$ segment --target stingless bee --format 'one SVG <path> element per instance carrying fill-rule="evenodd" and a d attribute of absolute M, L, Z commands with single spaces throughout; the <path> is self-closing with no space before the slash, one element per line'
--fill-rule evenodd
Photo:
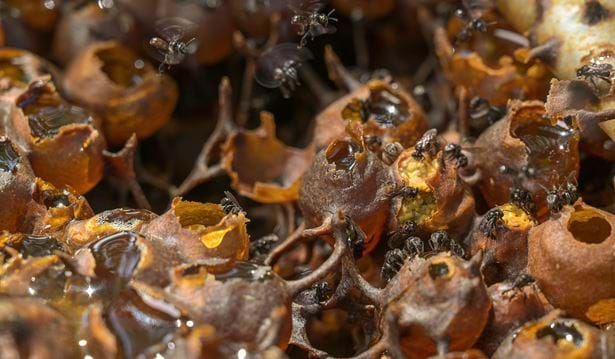
<path fill-rule="evenodd" d="M 589 63 L 591 64 L 584 65 L 576 70 L 576 74 L 578 78 L 583 78 L 587 81 L 591 82 L 596 88 L 596 80 L 601 80 L 609 84 L 611 83 L 611 77 L 613 73 L 613 65 L 606 63 Z"/>
<path fill-rule="evenodd" d="M 455 15 L 465 20 L 465 25 L 456 36 L 455 43 L 458 44 L 468 41 L 474 32 L 485 33 L 487 30 L 488 26 L 494 23 L 488 23 L 481 18 L 479 14 L 478 16 L 475 14 L 483 12 L 486 6 L 477 1 L 463 0 L 463 8 L 458 9 L 455 11 Z"/>
<path fill-rule="evenodd" d="M 168 70 L 171 66 L 179 64 L 185 60 L 188 56 L 193 54 L 197 51 L 198 45 L 196 38 L 189 36 L 197 29 L 197 25 L 183 18 L 175 17 L 158 20 L 156 26 L 160 37 L 154 37 L 150 39 L 149 44 L 155 51 L 151 54 L 160 62 L 159 71 L 163 73 L 165 66 Z"/>
<path fill-rule="evenodd" d="M 223 209 L 225 213 L 230 214 L 234 214 L 236 215 L 240 213 L 245 213 L 244 209 L 241 206 L 238 201 L 232 193 L 228 191 L 224 191 L 224 196 L 220 202 L 220 205 Z"/>
<path fill-rule="evenodd" d="M 299 26 L 298 35 L 302 37 L 300 41 L 300 46 L 307 46 L 308 39 L 313 40 L 317 37 L 322 35 L 335 33 L 338 29 L 329 22 L 336 22 L 339 20 L 331 16 L 335 10 L 334 9 L 326 14 L 320 12 L 324 6 L 319 0 L 310 0 L 308 1 L 303 1 L 297 6 L 290 5 L 291 10 L 293 10 L 294 14 L 291 19 L 291 24 Z"/>
<path fill-rule="evenodd" d="M 493 208 L 486 213 L 481 221 L 479 225 L 479 229 L 482 234 L 494 240 L 496 239 L 496 235 L 498 230 L 503 226 L 502 222 L 504 215 L 503 211 L 498 208 Z"/>
<path fill-rule="evenodd" d="M 425 154 L 428 154 L 429 157 L 432 157 L 436 155 L 439 149 L 439 145 L 437 137 L 438 133 L 436 129 L 431 129 L 424 133 L 420 140 L 416 143 L 414 151 L 411 156 L 417 160 L 423 159 Z"/>
<path fill-rule="evenodd" d="M 289 98 L 292 92 L 300 85 L 299 76 L 299 69 L 303 63 L 313 58 L 311 51 L 292 43 L 282 43 L 264 52 L 257 60 L 255 78 L 258 83 L 267 88 L 280 88 L 284 98 Z"/>

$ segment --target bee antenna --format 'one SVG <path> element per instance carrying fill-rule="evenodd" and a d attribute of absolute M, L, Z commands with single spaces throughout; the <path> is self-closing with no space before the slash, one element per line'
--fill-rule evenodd
<path fill-rule="evenodd" d="M 578 186 L 577 174 L 576 171 L 571 171 L 573 172 L 570 172 L 567 178 L 568 183 L 569 182 L 574 182 L 572 183 L 576 186 Z"/>
<path fill-rule="evenodd" d="M 546 187 L 539 183 L 536 184 L 541 188 L 541 189 L 545 191 L 545 193 L 549 193 L 550 192 Z"/>

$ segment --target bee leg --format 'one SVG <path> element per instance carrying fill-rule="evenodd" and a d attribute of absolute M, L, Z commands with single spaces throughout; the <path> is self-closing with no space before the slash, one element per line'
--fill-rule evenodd
<path fill-rule="evenodd" d="M 300 47 L 305 47 L 307 45 L 308 39 L 307 41 L 308 32 L 303 32 L 303 35 L 300 41 Z"/>

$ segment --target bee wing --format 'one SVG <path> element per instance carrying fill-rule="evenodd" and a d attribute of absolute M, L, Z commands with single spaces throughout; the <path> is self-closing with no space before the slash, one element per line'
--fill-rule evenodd
<path fill-rule="evenodd" d="M 275 88 L 280 86 L 280 82 L 275 77 L 276 70 L 283 68 L 286 63 L 291 61 L 298 65 L 313 58 L 312 54 L 309 50 L 294 43 L 282 43 L 265 52 L 258 58 L 256 66 L 255 79 L 261 85 L 268 88 Z"/>
<path fill-rule="evenodd" d="M 264 87 L 269 88 L 276 88 L 280 86 L 280 81 L 275 78 L 275 73 L 276 67 L 271 64 L 270 59 L 261 56 L 257 61 L 256 69 L 255 74 L 255 79 L 257 83 Z"/>
<path fill-rule="evenodd" d="M 323 9 L 325 5 L 322 0 L 308 0 L 304 2 L 304 7 L 305 11 L 307 11 L 311 13 L 317 12 Z"/>
<path fill-rule="evenodd" d="M 318 36 L 322 35 L 331 34 L 335 33 L 337 30 L 337 28 L 329 23 L 326 27 L 320 24 L 314 24 L 311 31 L 313 32 L 314 36 Z"/>
<path fill-rule="evenodd" d="M 192 22 L 186 19 L 179 17 L 170 17 L 161 19 L 156 22 L 156 30 L 165 40 L 169 41 L 174 41 L 179 40 L 187 36 L 193 35 L 197 31 L 198 26 Z"/>
<path fill-rule="evenodd" d="M 313 13 L 321 10 L 325 6 L 321 0 L 291 0 L 287 6 L 295 13 L 299 15 L 304 15 L 308 16 Z"/>
<path fill-rule="evenodd" d="M 186 43 L 186 53 L 191 55 L 197 52 L 199 45 L 198 41 L 194 38 L 190 40 L 190 41 Z"/>
<path fill-rule="evenodd" d="M 493 1 L 489 0 L 464 0 L 462 1 L 464 6 L 468 11 L 472 13 L 477 12 L 481 12 L 481 13 L 489 10 L 493 8 Z"/>
<path fill-rule="evenodd" d="M 306 15 L 306 13 L 302 8 L 302 1 L 298 1 L 297 0 L 293 1 L 289 1 L 288 6 L 288 7 L 292 12 L 293 13 L 297 15 Z"/>

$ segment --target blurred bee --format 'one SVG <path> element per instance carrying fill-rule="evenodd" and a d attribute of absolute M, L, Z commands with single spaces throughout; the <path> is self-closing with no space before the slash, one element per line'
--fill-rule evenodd
<path fill-rule="evenodd" d="M 114 8 L 116 4 L 114 0 L 75 0 L 71 1 L 67 2 L 70 3 L 74 4 L 78 7 L 81 7 L 93 2 L 94 3 L 102 10 L 106 10 Z M 46 3 L 50 0 L 48 0 L 44 2 Z"/>
<path fill-rule="evenodd" d="M 373 152 L 378 152 L 381 148 L 383 144 L 382 138 L 380 136 L 374 135 L 368 135 L 364 137 L 364 141 L 367 149 L 368 149 Z M 384 157 L 384 152 L 383 155 Z"/>
<path fill-rule="evenodd" d="M 264 52 L 257 60 L 255 78 L 258 83 L 267 88 L 280 88 L 284 98 L 289 98 L 292 92 L 300 85 L 298 69 L 302 66 L 303 63 L 313 58 L 311 51 L 292 43 L 282 43 Z"/>
<path fill-rule="evenodd" d="M 457 45 L 467 41 L 471 38 L 473 33 L 477 32 L 484 33 L 487 31 L 488 26 L 493 23 L 488 23 L 481 19 L 480 14 L 486 10 L 489 5 L 483 1 L 479 1 L 463 0 L 463 8 L 458 9 L 455 11 L 455 15 L 461 18 L 465 21 L 465 25 L 456 36 L 455 42 Z"/>
<path fill-rule="evenodd" d="M 495 106 L 492 106 L 487 100 L 477 97 L 471 99 L 469 106 L 469 116 L 472 121 L 471 126 L 482 132 L 486 128 L 501 119 L 505 114 L 505 110 Z"/>
<path fill-rule="evenodd" d="M 114 7 L 114 0 L 96 0 L 96 2 L 99 8 L 104 10 L 105 9 L 110 9 Z"/>
<path fill-rule="evenodd" d="M 244 209 L 241 206 L 238 201 L 230 191 L 224 191 L 224 196 L 220 202 L 220 205 L 223 209 L 225 213 L 230 214 L 234 214 L 236 215 L 240 213 L 245 213 Z"/>
<path fill-rule="evenodd" d="M 388 233 L 388 245 L 391 249 L 400 247 L 407 239 L 412 237 L 415 233 L 417 229 L 418 225 L 413 221 L 406 221 L 398 230 Z"/>
<path fill-rule="evenodd" d="M 591 82 L 596 88 L 596 80 L 600 80 L 604 81 L 609 84 L 611 83 L 611 77 L 613 73 L 613 65 L 606 63 L 591 63 L 583 66 L 576 70 L 576 74 L 578 78 L 583 78 L 587 81 Z"/>
<path fill-rule="evenodd" d="M 328 283 L 323 281 L 324 282 L 319 282 L 313 285 L 312 288 L 314 291 L 315 296 L 318 302 L 321 303 L 326 301 L 333 291 L 329 284 Z"/>
<path fill-rule="evenodd" d="M 529 165 L 525 165 L 518 169 L 504 165 L 500 165 L 498 169 L 499 173 L 507 175 L 512 176 L 516 182 L 521 182 L 525 180 L 535 178 L 537 174 L 537 172 L 535 168 Z"/>
<path fill-rule="evenodd" d="M 215 9 L 219 8 L 222 4 L 222 0 L 197 0 L 197 2 L 201 4 L 204 8 L 209 9 Z"/>
<path fill-rule="evenodd" d="M 299 26 L 298 35 L 302 37 L 300 41 L 300 46 L 306 46 L 308 41 L 322 35 L 335 33 L 338 29 L 329 22 L 335 22 L 339 21 L 331 16 L 335 10 L 334 9 L 326 14 L 320 12 L 324 6 L 319 0 L 309 0 L 303 1 L 297 6 L 289 5 L 294 14 L 291 19 L 291 24 Z"/>
<path fill-rule="evenodd" d="M 175 17 L 162 19 L 156 22 L 156 28 L 160 36 L 151 38 L 149 44 L 155 51 L 151 54 L 160 62 L 159 71 L 162 73 L 165 67 L 169 70 L 171 66 L 179 64 L 185 60 L 187 56 L 195 53 L 198 47 L 198 43 L 195 37 L 189 37 L 196 30 L 197 26 L 188 20 L 182 18 Z"/>
<path fill-rule="evenodd" d="M 242 0 L 243 2 L 243 8 L 246 13 L 251 14 L 257 13 L 262 10 L 270 7 L 270 0 Z"/>
<path fill-rule="evenodd" d="M 390 198 L 398 197 L 409 198 L 413 198 L 417 196 L 419 192 L 419 191 L 416 187 L 406 186 L 401 186 L 396 189 L 392 191 L 389 195 Z"/>
<path fill-rule="evenodd" d="M 393 142 L 391 143 L 387 143 L 384 147 L 382 154 L 382 159 L 385 164 L 390 165 L 394 162 L 396 161 L 396 160 L 404 149 L 402 145 L 398 142 Z"/>
<path fill-rule="evenodd" d="M 0 170 L 6 172 L 15 173 L 18 168 L 20 160 L 20 156 L 15 150 L 10 140 L 3 136 L 0 139 Z"/>
<path fill-rule="evenodd" d="M 269 253 L 272 248 L 279 242 L 278 236 L 274 234 L 270 234 L 254 240 L 250 242 L 250 249 L 249 247 L 250 258 L 252 259 L 263 256 Z"/>

